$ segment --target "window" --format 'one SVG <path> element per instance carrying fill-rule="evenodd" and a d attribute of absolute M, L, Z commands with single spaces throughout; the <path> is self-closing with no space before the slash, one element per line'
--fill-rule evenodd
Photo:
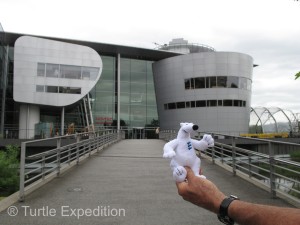
<path fill-rule="evenodd" d="M 217 77 L 209 77 L 209 86 L 207 87 L 213 88 L 217 87 Z"/>
<path fill-rule="evenodd" d="M 46 67 L 45 63 L 38 63 L 37 68 L 37 76 L 45 76 L 45 67 Z"/>
<path fill-rule="evenodd" d="M 227 87 L 230 88 L 238 88 L 239 81 L 238 77 L 229 76 L 228 78 L 227 76 Z"/>
<path fill-rule="evenodd" d="M 63 65 L 61 65 L 61 76 L 62 78 L 71 79 L 81 79 L 81 67 L 77 66 Z"/>
<path fill-rule="evenodd" d="M 59 65 L 57 64 L 46 64 L 46 76 L 49 77 L 57 77 L 55 78 L 59 77 L 60 72 L 59 71 Z"/>
<path fill-rule="evenodd" d="M 196 101 L 196 107 L 206 107 L 206 100 L 198 100 L 200 101 Z"/>
<path fill-rule="evenodd" d="M 56 86 L 46 86 L 46 92 L 51 93 L 58 93 L 58 87 Z"/>
<path fill-rule="evenodd" d="M 82 67 L 82 79 L 85 80 L 96 80 L 97 77 L 99 72 L 99 68 L 91 67 Z"/>
<path fill-rule="evenodd" d="M 185 102 L 177 102 L 176 106 L 177 104 L 177 109 L 181 108 L 185 108 Z"/>
<path fill-rule="evenodd" d="M 195 101 L 191 101 L 191 107 L 194 108 L 196 107 Z"/>
<path fill-rule="evenodd" d="M 239 88 L 241 89 L 245 89 L 246 91 L 247 87 L 247 79 L 243 77 L 240 77 L 239 80 Z"/>
<path fill-rule="evenodd" d="M 174 103 L 168 103 L 168 109 L 176 109 L 176 104 Z"/>
<path fill-rule="evenodd" d="M 195 101 L 179 102 L 164 104 L 164 110 L 173 109 L 191 108 L 200 107 L 222 107 L 222 106 L 226 107 L 230 106 L 231 107 L 246 107 L 246 102 L 247 101 L 226 99 L 227 100 L 199 100 Z"/>
<path fill-rule="evenodd" d="M 194 78 L 195 89 L 201 88 L 205 88 L 205 77 L 198 77 Z"/>
<path fill-rule="evenodd" d="M 81 88 L 75 87 L 59 87 L 59 93 L 72 94 L 81 94 Z"/>
<path fill-rule="evenodd" d="M 190 108 L 191 107 L 191 103 L 192 102 L 189 101 L 185 102 L 185 104 L 186 108 Z"/>
<path fill-rule="evenodd" d="M 218 77 L 217 78 L 217 87 L 226 87 L 227 81 L 227 77 L 225 76 L 220 76 Z"/>
<path fill-rule="evenodd" d="M 232 106 L 232 100 L 223 100 L 223 106 Z"/>
<path fill-rule="evenodd" d="M 217 100 L 208 100 L 207 102 L 209 107 L 213 107 L 217 106 Z"/>
<path fill-rule="evenodd" d="M 185 89 L 191 89 L 191 79 L 185 79 Z"/>
<path fill-rule="evenodd" d="M 36 85 L 36 92 L 44 92 L 44 90 L 45 86 L 43 85 Z"/>

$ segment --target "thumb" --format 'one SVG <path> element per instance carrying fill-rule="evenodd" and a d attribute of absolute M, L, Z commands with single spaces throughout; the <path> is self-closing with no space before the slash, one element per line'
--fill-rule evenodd
<path fill-rule="evenodd" d="M 185 167 L 186 171 L 187 171 L 187 175 L 186 178 L 188 181 L 194 178 L 195 176 L 194 172 L 188 167 Z"/>

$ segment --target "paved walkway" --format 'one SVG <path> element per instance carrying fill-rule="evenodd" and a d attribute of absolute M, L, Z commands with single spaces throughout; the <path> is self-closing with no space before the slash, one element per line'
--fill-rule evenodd
<path fill-rule="evenodd" d="M 26 201 L 14 205 L 19 211 L 17 216 L 9 216 L 6 210 L 0 213 L 0 225 L 6 225 L 13 224 L 17 225 L 54 224 L 74 225 L 79 224 L 90 225 L 95 224 L 160 225 L 192 224 L 213 225 L 222 224 L 217 220 L 216 215 L 183 200 L 177 193 L 176 187 L 172 178 L 168 160 L 162 158 L 162 149 L 165 142 L 158 140 L 124 140 L 107 148 L 101 153 L 95 155 L 53 181 L 26 197 Z M 271 199 L 268 193 L 237 177 L 234 177 L 229 173 L 205 160 L 201 160 L 204 174 L 216 184 L 226 194 L 234 194 L 245 200 L 252 202 L 284 206 L 290 206 L 279 199 Z"/>

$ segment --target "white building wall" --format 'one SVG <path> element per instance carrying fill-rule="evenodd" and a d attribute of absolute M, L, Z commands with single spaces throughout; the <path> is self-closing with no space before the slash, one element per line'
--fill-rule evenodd
<path fill-rule="evenodd" d="M 251 99 L 251 90 L 247 90 L 238 88 L 210 88 L 186 90 L 184 80 L 195 77 L 226 76 L 230 76 L 243 77 L 252 80 L 253 60 L 251 56 L 242 53 L 226 52 L 203 52 L 178 56 L 162 60 L 153 64 L 153 70 L 159 118 L 161 129 L 178 129 L 180 122 L 192 122 L 199 125 L 199 130 L 206 132 L 214 132 L 232 134 L 247 133 L 249 124 Z M 246 107 L 223 106 L 211 107 L 202 107 L 165 110 L 164 104 L 175 102 L 181 102 L 201 100 L 219 100 L 232 99 L 246 101 Z"/>

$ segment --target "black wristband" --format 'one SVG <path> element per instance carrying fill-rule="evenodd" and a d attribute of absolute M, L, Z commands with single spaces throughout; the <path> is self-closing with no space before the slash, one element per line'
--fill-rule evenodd
<path fill-rule="evenodd" d="M 231 203 L 235 200 L 238 200 L 238 197 L 232 195 L 229 197 L 224 199 L 221 204 L 220 207 L 218 217 L 219 220 L 225 224 L 229 225 L 233 225 L 234 224 L 234 220 L 228 216 L 228 208 Z"/>

